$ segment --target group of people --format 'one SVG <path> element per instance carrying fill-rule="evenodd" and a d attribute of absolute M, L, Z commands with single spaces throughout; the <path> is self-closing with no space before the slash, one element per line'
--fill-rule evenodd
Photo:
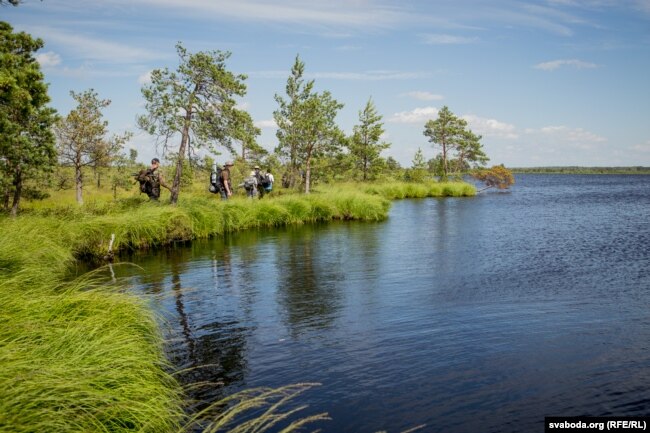
<path fill-rule="evenodd" d="M 160 196 L 161 186 L 166 188 L 171 191 L 170 187 L 165 181 L 162 175 L 158 170 L 160 165 L 160 160 L 153 157 L 150 168 L 143 170 L 138 174 L 137 179 L 140 183 L 141 192 L 146 193 L 151 200 L 158 200 Z M 255 165 L 249 176 L 239 186 L 244 188 L 248 197 L 253 198 L 257 196 L 261 199 L 264 195 L 272 190 L 274 179 L 273 175 L 269 172 L 263 173 L 258 165 Z M 235 164 L 231 161 L 227 161 L 222 168 L 218 169 L 211 173 L 210 182 L 210 191 L 214 193 L 219 193 L 222 200 L 226 200 L 233 195 L 232 179 L 230 170 Z"/>

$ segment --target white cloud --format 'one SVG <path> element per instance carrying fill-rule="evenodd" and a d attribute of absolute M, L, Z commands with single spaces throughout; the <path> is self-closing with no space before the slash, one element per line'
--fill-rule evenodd
<path fill-rule="evenodd" d="M 151 83 L 151 72 L 153 71 L 148 71 L 148 72 L 141 74 L 138 78 L 138 83 L 142 85 Z"/>
<path fill-rule="evenodd" d="M 444 96 L 436 94 L 433 94 L 429 92 L 425 91 L 411 91 L 413 92 L 408 92 L 401 95 L 402 96 L 406 96 L 419 100 L 427 101 L 432 100 L 440 100 L 444 99 Z"/>
<path fill-rule="evenodd" d="M 65 47 L 66 51 L 74 54 L 74 56 L 85 61 L 99 61 L 116 64 L 135 63 L 155 59 L 160 59 L 162 56 L 152 51 L 124 44 L 93 37 L 92 35 L 66 31 L 51 27 L 40 27 L 31 32 L 48 41 L 49 44 L 54 44 Z"/>
<path fill-rule="evenodd" d="M 51 51 L 48 52 L 42 53 L 35 56 L 38 63 L 43 67 L 52 67 L 61 64 L 61 57 L 57 54 Z"/>
<path fill-rule="evenodd" d="M 534 66 L 535 69 L 539 69 L 549 71 L 553 71 L 563 66 L 570 66 L 579 69 L 591 69 L 599 67 L 596 64 L 575 59 L 567 59 L 563 60 L 557 60 L 546 62 L 540 63 Z"/>
<path fill-rule="evenodd" d="M 437 118 L 438 114 L 438 109 L 434 107 L 427 107 L 415 108 L 414 110 L 395 113 L 388 120 L 389 122 L 396 123 L 403 123 L 407 124 L 414 123 L 424 123 L 429 120 Z"/>
<path fill-rule="evenodd" d="M 308 2 L 293 0 L 276 1 L 272 2 L 257 0 L 186 0 L 182 2 L 175 0 L 133 0 L 137 2 L 150 5 L 154 7 L 162 7 L 180 10 L 184 13 L 198 14 L 203 17 L 224 17 L 238 20 L 289 23 L 305 26 L 313 25 L 373 28 L 390 28 L 402 23 L 419 18 L 395 6 L 386 6 L 374 0 L 352 1 L 341 0 L 313 1 Z"/>
<path fill-rule="evenodd" d="M 462 118 L 467 121 L 472 131 L 485 137 L 495 137 L 509 139 L 515 139 L 519 138 L 515 126 L 507 123 L 501 122 L 495 119 L 484 118 L 471 114 L 462 116 Z"/>
<path fill-rule="evenodd" d="M 650 140 L 649 140 L 645 143 L 639 144 L 631 147 L 631 151 L 632 150 L 636 152 L 646 153 L 650 153 Z"/>
<path fill-rule="evenodd" d="M 544 143 L 550 149 L 557 148 L 558 150 L 562 149 L 571 148 L 584 151 L 593 150 L 600 145 L 607 142 L 607 138 L 601 136 L 581 128 L 572 128 L 564 126 L 548 126 L 538 129 L 526 129 L 527 139 L 535 142 Z"/>
<path fill-rule="evenodd" d="M 543 134 L 561 137 L 570 142 L 583 142 L 594 143 L 607 141 L 607 139 L 603 137 L 585 130 L 582 128 L 570 128 L 563 126 L 549 126 L 540 129 Z"/>
<path fill-rule="evenodd" d="M 475 43 L 480 40 L 476 37 L 469 37 L 457 36 L 445 34 L 426 34 L 422 36 L 424 44 L 439 45 L 447 45 L 470 44 Z"/>
<path fill-rule="evenodd" d="M 273 128 L 277 128 L 277 126 L 276 122 L 272 119 L 268 120 L 262 120 L 254 122 L 254 125 L 259 128 L 267 128 L 271 129 Z"/>

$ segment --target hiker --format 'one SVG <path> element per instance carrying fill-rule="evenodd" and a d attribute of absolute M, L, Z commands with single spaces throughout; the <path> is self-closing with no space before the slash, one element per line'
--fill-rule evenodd
<path fill-rule="evenodd" d="M 230 168 L 234 166 L 234 163 L 231 161 L 227 161 L 223 167 L 221 171 L 218 179 L 219 185 L 218 185 L 222 200 L 226 200 L 232 196 L 232 188 Z"/>
<path fill-rule="evenodd" d="M 147 169 L 141 170 L 136 179 L 140 182 L 140 190 L 148 195 L 149 199 L 155 201 L 159 200 L 161 191 L 160 189 L 161 185 L 171 191 L 171 188 L 166 183 L 162 175 L 158 170 L 161 161 L 157 158 L 153 158 L 151 161 L 151 166 Z"/>
<path fill-rule="evenodd" d="M 264 174 L 260 171 L 260 166 L 256 165 L 254 168 L 254 174 L 257 180 L 257 191 L 260 199 L 267 193 L 272 190 L 272 186 L 274 179 L 272 175 L 268 172 Z"/>
<path fill-rule="evenodd" d="M 252 198 L 256 197 L 257 191 L 257 179 L 253 170 L 248 177 L 246 177 L 242 183 L 237 186 L 242 187 L 245 189 L 247 197 Z"/>
<path fill-rule="evenodd" d="M 266 180 L 269 182 L 265 185 L 264 186 L 267 193 L 271 192 L 273 187 L 274 181 L 274 177 L 271 172 L 268 172 L 265 174 Z"/>

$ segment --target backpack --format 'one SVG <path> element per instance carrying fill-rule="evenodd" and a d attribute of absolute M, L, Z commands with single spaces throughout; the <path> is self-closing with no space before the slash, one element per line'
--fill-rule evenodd
<path fill-rule="evenodd" d="M 260 175 L 261 179 L 259 180 L 259 184 L 265 188 L 268 188 L 271 184 L 271 182 L 268 173 L 264 173 L 266 174 Z"/>
<path fill-rule="evenodd" d="M 143 169 L 135 175 L 135 179 L 139 182 L 140 186 L 140 192 L 150 194 L 153 189 L 153 174 L 150 169 L 146 168 L 148 169 Z"/>
<path fill-rule="evenodd" d="M 222 171 L 221 167 L 217 166 L 216 171 L 212 171 L 210 176 L 210 180 L 209 191 L 212 193 L 219 193 L 223 186 Z"/>
<path fill-rule="evenodd" d="M 243 185 L 246 190 L 250 190 L 257 186 L 257 179 L 253 176 L 249 176 L 251 177 L 246 178 Z"/>

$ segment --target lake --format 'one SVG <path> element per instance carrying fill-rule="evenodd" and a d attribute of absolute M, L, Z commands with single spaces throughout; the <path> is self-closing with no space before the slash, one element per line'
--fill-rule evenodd
<path fill-rule="evenodd" d="M 129 278 L 134 289 L 151 299 L 153 307 L 165 316 L 169 357 L 177 368 L 203 367 L 180 376 L 183 381 L 219 381 L 222 385 L 194 392 L 194 398 L 212 401 L 246 388 L 314 381 L 323 384 L 303 394 L 298 402 L 310 405 L 304 415 L 327 411 L 334 420 L 313 425 L 327 432 L 397 432 L 425 423 L 427 432 L 543 432 L 545 416 L 649 415 L 650 404 L 650 176 L 582 175 L 519 175 L 509 192 L 486 191 L 474 197 L 393 201 L 388 220 L 379 223 L 339 222 L 241 233 L 129 258 L 143 269 L 117 267 L 118 275 Z"/>

